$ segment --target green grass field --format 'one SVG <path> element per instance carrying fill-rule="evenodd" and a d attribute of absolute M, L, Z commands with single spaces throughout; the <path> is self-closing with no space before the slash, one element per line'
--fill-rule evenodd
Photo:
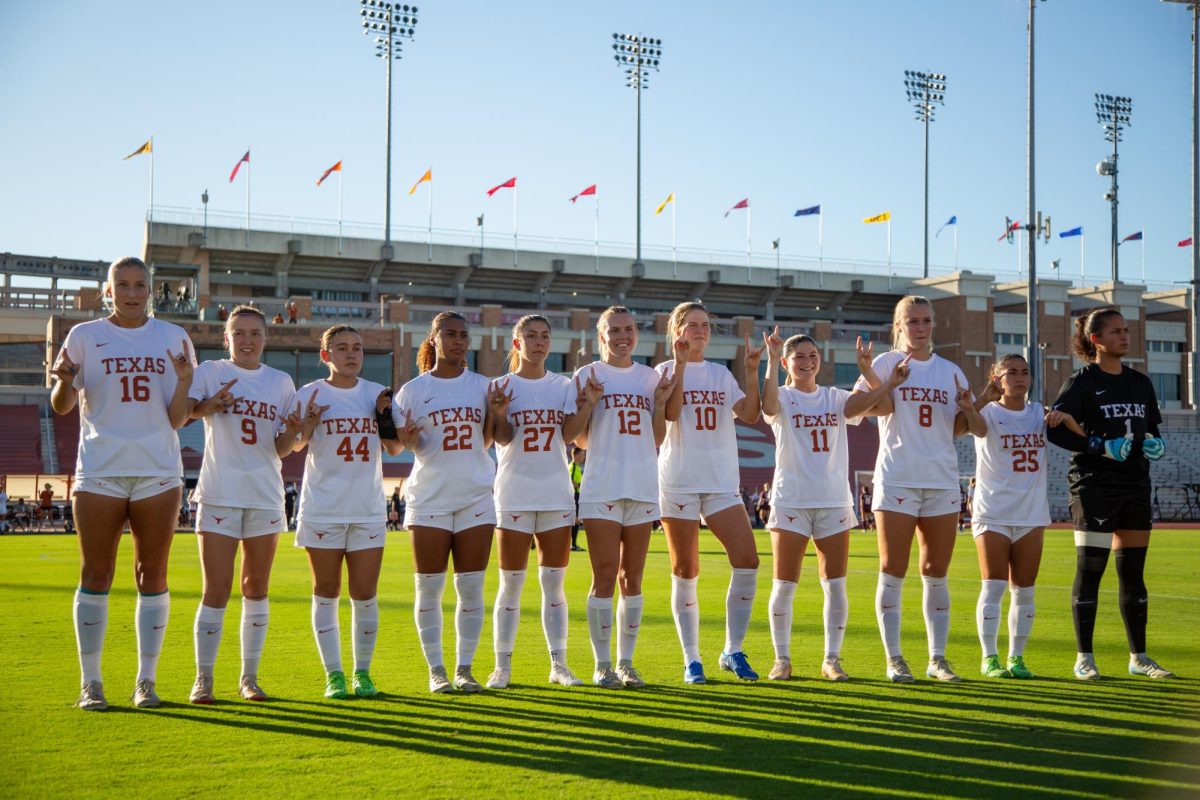
<path fill-rule="evenodd" d="M 853 534 L 850 580 L 851 614 L 843 662 L 855 680 L 838 686 L 819 680 L 821 596 L 813 562 L 807 564 L 797 596 L 793 659 L 799 677 L 785 683 L 742 684 L 717 671 L 728 566 L 714 538 L 704 539 L 701 583 L 702 639 L 710 684 L 692 688 L 681 684 L 681 656 L 669 609 L 669 561 L 661 534 L 654 537 L 645 580 L 646 609 L 636 661 L 652 686 L 636 692 L 550 686 L 535 576 L 526 585 L 512 689 L 473 696 L 429 694 L 413 623 L 411 562 L 406 534 L 391 534 L 379 596 L 383 613 L 373 675 L 385 695 L 375 700 L 327 701 L 309 622 L 309 585 L 305 556 L 284 536 L 273 577 L 271 627 L 260 678 L 275 701 L 255 705 L 236 700 L 238 604 L 233 602 L 217 672 L 217 706 L 193 707 L 186 702 L 194 672 L 191 631 L 200 585 L 196 543 L 189 533 L 176 537 L 171 574 L 172 614 L 159 673 L 160 710 L 137 711 L 126 705 L 136 669 L 130 542 L 125 542 L 111 605 L 104 669 L 110 712 L 89 714 L 73 709 L 79 678 L 69 609 L 78 569 L 76 542 L 66 535 L 1 538 L 0 635 L 6 661 L 0 688 L 0 797 L 375 796 L 398 791 L 421 797 L 555 796 L 559 797 L 708 796 L 1196 797 L 1200 792 L 1200 558 L 1200 532 L 1164 531 L 1155 533 L 1146 580 L 1151 590 L 1150 654 L 1184 677 L 1159 683 L 1125 674 L 1126 650 L 1111 566 L 1102 591 L 1096 655 L 1106 680 L 1082 685 L 1069 677 L 1074 651 L 1068 603 L 1075 560 L 1069 531 L 1048 532 L 1028 662 L 1041 679 L 1026 682 L 982 680 L 974 620 L 979 571 L 969 536 L 960 537 L 951 579 L 954 604 L 950 653 L 967 680 L 958 685 L 887 683 L 873 609 L 877 562 L 872 534 Z M 571 610 L 571 665 L 582 678 L 592 671 L 583 606 L 589 580 L 586 556 L 580 554 L 567 579 Z M 759 532 L 763 566 L 747 653 L 764 676 L 773 660 L 765 610 L 771 577 L 768 539 Z M 925 662 L 919 579 L 905 584 L 905 648 L 914 667 Z M 475 670 L 481 681 L 492 667 L 490 613 Z M 446 592 L 447 653 L 453 653 L 453 590 Z M 349 664 L 349 600 L 342 602 L 343 647 Z M 489 605 L 496 587 L 494 558 L 486 589 Z"/>

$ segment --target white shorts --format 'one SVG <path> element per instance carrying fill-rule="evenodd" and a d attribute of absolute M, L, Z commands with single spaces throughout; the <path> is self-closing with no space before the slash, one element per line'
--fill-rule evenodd
<path fill-rule="evenodd" d="M 617 522 L 626 527 L 651 523 L 659 518 L 659 507 L 656 503 L 625 499 L 597 502 L 580 502 L 579 507 L 579 516 L 580 520 L 596 519 Z"/>
<path fill-rule="evenodd" d="M 1013 544 L 1032 531 L 1045 526 L 1018 526 L 1002 525 L 978 521 L 972 521 L 972 533 L 974 537 L 978 537 L 987 532 L 992 532 L 1000 534 L 1009 539 Z"/>
<path fill-rule="evenodd" d="M 496 526 L 497 518 L 493 496 L 489 494 L 472 505 L 454 512 L 426 513 L 411 505 L 407 505 L 403 527 L 410 530 L 414 526 L 430 527 L 457 533 L 472 528 L 487 525 Z"/>
<path fill-rule="evenodd" d="M 195 529 L 200 532 L 221 534 L 236 539 L 245 539 L 265 535 L 281 533 L 287 529 L 287 522 L 282 509 L 272 511 L 263 509 L 241 509 L 204 503 L 199 503 Z"/>
<path fill-rule="evenodd" d="M 961 495 L 959 489 L 948 489 L 895 487 L 876 482 L 873 491 L 871 510 L 876 511 L 897 512 L 916 517 L 933 517 L 961 513 Z"/>
<path fill-rule="evenodd" d="M 96 494 L 135 501 L 146 499 L 170 491 L 183 485 L 183 480 L 179 477 L 168 478 L 124 477 L 104 477 L 102 478 L 82 478 L 77 485 L 75 491 Z"/>
<path fill-rule="evenodd" d="M 298 547 L 338 550 L 349 552 L 384 547 L 386 536 L 386 522 L 382 520 L 368 523 L 310 523 L 300 520 L 297 530 L 294 544 Z"/>
<path fill-rule="evenodd" d="M 575 512 L 573 508 L 569 510 L 553 510 L 531 511 L 500 509 L 496 511 L 498 519 L 497 527 L 505 531 L 530 534 L 541 533 L 571 527 L 575 520 Z"/>
<path fill-rule="evenodd" d="M 699 521 L 702 517 L 706 520 L 711 516 L 731 507 L 742 505 L 741 497 L 733 492 L 701 493 L 659 492 L 659 509 L 662 517 Z"/>
<path fill-rule="evenodd" d="M 814 539 L 821 539 L 848 530 L 858 524 L 854 510 L 848 506 L 844 507 L 797 509 L 784 506 L 772 506 L 767 524 L 769 530 L 780 530 L 805 536 Z"/>

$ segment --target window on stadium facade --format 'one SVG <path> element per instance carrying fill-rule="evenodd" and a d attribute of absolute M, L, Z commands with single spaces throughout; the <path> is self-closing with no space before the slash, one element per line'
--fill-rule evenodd
<path fill-rule="evenodd" d="M 1179 401 L 1181 396 L 1181 378 L 1180 374 L 1150 372 L 1149 376 L 1154 386 L 1155 392 L 1159 403 Z"/>
<path fill-rule="evenodd" d="M 1185 343 L 1173 341 L 1147 340 L 1147 350 L 1150 352 L 1164 352 L 1168 353 L 1183 352 L 1185 348 Z"/>
<path fill-rule="evenodd" d="M 994 343 L 998 345 L 1005 345 L 1024 346 L 1026 341 L 1026 335 L 1021 333 L 1000 333 L 998 332 L 994 334 Z"/>
<path fill-rule="evenodd" d="M 857 364 L 844 364 L 838 363 L 834 365 L 834 384 L 838 387 L 847 389 L 851 389 L 861 374 L 858 368 Z"/>

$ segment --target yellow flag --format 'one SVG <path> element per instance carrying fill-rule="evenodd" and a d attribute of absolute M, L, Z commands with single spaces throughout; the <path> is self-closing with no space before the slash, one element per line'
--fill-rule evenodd
<path fill-rule="evenodd" d="M 133 152 L 123 158 L 123 160 L 127 160 L 135 156 L 145 153 L 152 153 L 152 139 L 146 142 Z"/>
<path fill-rule="evenodd" d="M 424 182 L 432 180 L 431 167 L 414 183 L 408 194 L 410 195 L 414 194 L 419 185 Z"/>
<path fill-rule="evenodd" d="M 660 214 L 668 204 L 673 203 L 675 198 L 673 191 L 663 202 L 658 205 L 654 213 L 656 215 Z"/>
<path fill-rule="evenodd" d="M 885 211 L 883 213 L 863 219 L 863 223 L 867 224 L 887 222 L 890 221 L 890 211 Z"/>

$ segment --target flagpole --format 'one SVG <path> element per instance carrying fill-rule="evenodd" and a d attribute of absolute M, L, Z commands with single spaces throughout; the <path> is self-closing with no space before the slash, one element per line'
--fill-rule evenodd
<path fill-rule="evenodd" d="M 1023 274 L 1021 255 L 1022 230 L 1018 227 L 1017 234 L 1017 245 L 1016 249 L 1017 261 L 1017 275 L 1020 276 Z"/>
<path fill-rule="evenodd" d="M 671 201 L 672 219 L 672 245 L 673 267 L 673 277 L 677 277 L 677 240 L 676 213 L 677 197 Z"/>
<path fill-rule="evenodd" d="M 251 165 L 249 159 L 247 159 L 246 202 L 246 221 L 245 246 L 249 248 L 250 216 L 250 191 Z M 246 153 L 249 154 L 249 147 Z"/>
<path fill-rule="evenodd" d="M 1080 233 L 1081 259 L 1081 286 L 1086 285 L 1086 277 L 1084 269 L 1084 233 Z"/>
<path fill-rule="evenodd" d="M 341 255 L 343 251 L 343 169 L 338 169 L 339 188 L 338 201 L 338 254 Z"/>
<path fill-rule="evenodd" d="M 892 267 L 892 250 L 891 223 L 890 212 L 887 222 L 887 257 L 889 273 L 889 278 L 893 272 Z"/>
<path fill-rule="evenodd" d="M 432 216 L 433 190 L 432 178 L 428 182 L 428 248 L 427 257 L 429 261 L 432 261 Z"/>
<path fill-rule="evenodd" d="M 153 136 L 151 136 L 150 143 L 150 199 L 149 222 L 149 233 L 152 238 L 153 232 L 153 219 L 154 197 L 154 153 Z"/>
<path fill-rule="evenodd" d="M 518 222 L 517 211 L 517 195 L 518 189 L 514 181 L 513 192 L 513 239 L 514 243 L 513 248 L 513 266 L 516 267 L 518 263 L 517 248 L 518 248 L 517 227 Z"/>
<path fill-rule="evenodd" d="M 823 287 L 823 207 L 818 213 L 818 234 L 819 256 L 819 287 Z"/>
<path fill-rule="evenodd" d="M 954 259 L 956 273 L 958 271 L 959 263 L 958 251 L 957 234 L 957 221 L 954 226 L 953 236 L 954 238 Z"/>
<path fill-rule="evenodd" d="M 1145 235 L 1144 237 L 1145 230 L 1144 225 L 1141 229 L 1142 234 L 1141 243 L 1141 266 L 1142 282 L 1146 283 L 1145 256 Z"/>
<path fill-rule="evenodd" d="M 751 259 L 751 233 L 752 209 L 747 205 L 747 283 L 750 283 Z"/>
<path fill-rule="evenodd" d="M 596 272 L 599 273 L 599 223 L 600 219 L 599 200 L 598 192 L 594 193 L 595 209 L 595 252 Z"/>

